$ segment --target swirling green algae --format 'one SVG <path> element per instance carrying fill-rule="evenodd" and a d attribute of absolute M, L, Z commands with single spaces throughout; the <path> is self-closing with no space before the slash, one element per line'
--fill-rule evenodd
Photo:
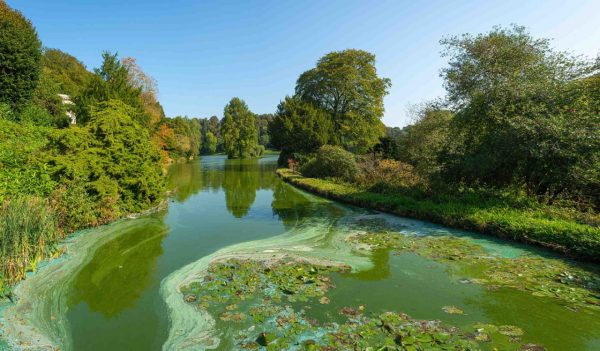
<path fill-rule="evenodd" d="M 172 273 L 161 282 L 161 292 L 168 308 L 171 326 L 168 338 L 163 346 L 163 350 L 184 350 L 213 349 L 218 346 L 219 340 L 215 327 L 215 319 L 207 311 L 198 310 L 186 303 L 182 297 L 181 288 L 202 277 L 211 262 L 230 258 L 251 257 L 255 259 L 276 259 L 288 255 L 296 255 L 315 260 L 325 260 L 331 264 L 341 264 L 350 266 L 355 273 L 372 268 L 373 264 L 368 254 L 356 250 L 355 245 L 346 240 L 350 231 L 361 232 L 354 224 L 363 219 L 376 219 L 404 233 L 422 235 L 429 235 L 439 232 L 448 233 L 447 229 L 424 222 L 349 208 L 340 206 L 346 211 L 346 215 L 334 221 L 323 218 L 309 218 L 284 234 L 271 238 L 238 244 L 225 248 L 188 265 Z M 502 253 L 492 243 L 488 248 L 499 255 L 518 256 L 522 250 L 508 245 L 502 247 L 509 248 Z M 449 230 L 454 234 L 469 235 L 463 231 Z M 494 240 L 484 240 L 481 242 L 488 244 Z M 316 198 L 315 201 L 329 201 Z"/>
<path fill-rule="evenodd" d="M 44 263 L 39 270 L 17 285 L 14 292 L 16 299 L 14 304 L 6 302 L 1 311 L 1 322 L 0 331 L 5 345 L 0 344 L 0 350 L 6 349 L 15 351 L 60 350 L 67 351 L 72 350 L 71 338 L 67 314 L 69 308 L 71 297 L 70 293 L 79 273 L 95 255 L 97 250 L 120 236 L 131 234 L 137 230 L 152 231 L 153 235 L 165 235 L 167 231 L 160 214 L 156 214 L 133 219 L 122 220 L 99 228 L 79 231 L 73 234 L 62 246 L 66 253 L 58 259 Z"/>
<path fill-rule="evenodd" d="M 346 261 L 362 256 L 350 247 L 359 249 L 381 246 L 401 252 L 409 252 L 441 262 L 449 267 L 449 273 L 456 277 L 486 274 L 492 275 L 488 281 L 473 279 L 472 283 L 481 284 L 492 289 L 503 287 L 514 289 L 533 291 L 532 295 L 557 298 L 568 303 L 567 308 L 573 309 L 584 308 L 595 308 L 597 304 L 597 272 L 578 268 L 577 264 L 571 263 L 558 259 L 526 254 L 527 250 L 517 248 L 503 249 L 511 245 L 495 245 L 495 241 L 475 237 L 468 240 L 442 235 L 450 233 L 425 223 L 384 215 L 351 215 L 344 217 L 342 229 L 332 228 L 325 241 L 335 243 L 339 247 L 345 247 L 344 254 L 339 256 L 334 252 L 320 252 L 326 245 L 314 243 L 314 248 L 310 250 L 298 250 L 302 245 L 290 250 L 279 247 L 277 257 L 270 256 L 264 252 L 248 250 L 241 256 L 248 255 L 255 259 L 271 259 L 279 257 L 286 252 L 309 257 L 323 257 L 351 265 L 359 272 L 367 268 L 366 264 L 358 267 Z M 476 341 L 484 341 L 491 334 L 500 334 L 513 338 L 510 334 L 512 329 L 519 331 L 517 327 L 505 326 L 499 333 L 497 326 L 482 324 L 476 326 L 474 336 Z M 189 304 L 187 312 L 203 316 L 211 321 L 204 330 L 211 335 L 211 343 L 204 344 L 205 348 L 214 348 L 218 346 L 218 337 L 215 331 L 215 321 L 204 309 L 197 309 Z M 202 274 L 210 262 L 239 256 L 232 255 L 217 255 L 204 262 L 204 267 L 180 285 L 178 289 L 202 278 Z M 187 349 L 199 345 L 188 339 L 188 344 L 165 344 L 165 349 Z M 385 229 L 391 226 L 404 234 L 411 233 L 417 236 L 393 235 L 394 240 Z M 551 287 L 553 283 L 565 285 L 569 294 L 563 295 Z M 186 305 L 182 296 L 173 296 L 180 304 Z M 542 349 L 535 345 L 522 345 L 527 349 Z M 455 306 L 445 306 L 447 311 L 456 311 Z M 470 236 L 470 233 L 456 232 L 460 236 Z M 474 263 L 482 263 L 483 269 L 478 269 Z M 434 234 L 435 236 L 420 237 L 421 234 Z M 525 273 L 518 273 L 517 270 L 525 268 Z M 376 222 L 385 223 L 379 229 Z M 374 234 L 362 229 L 374 229 Z M 512 347 L 519 347 L 508 340 Z M 267 239 L 267 245 L 262 249 L 270 247 Z M 348 238 L 349 232 L 354 234 Z M 514 279 L 506 278 L 512 275 Z"/>
<path fill-rule="evenodd" d="M 192 282 L 201 278 L 212 261 L 233 258 L 251 257 L 255 259 L 277 259 L 287 256 L 298 256 L 332 264 L 342 264 L 350 266 L 354 270 L 368 269 L 373 265 L 367 255 L 358 254 L 353 248 L 344 241 L 345 236 L 338 226 L 347 227 L 343 224 L 356 217 L 349 210 L 347 215 L 335 221 L 324 218 L 311 218 L 303 221 L 287 232 L 276 237 L 233 245 L 220 250 L 186 266 L 172 273 L 161 282 L 161 293 L 169 311 L 170 328 L 168 338 L 163 346 L 163 350 L 188 350 L 211 349 L 218 347 L 219 341 L 215 327 L 215 320 L 208 312 L 196 309 L 185 302 L 181 294 L 181 288 Z"/>

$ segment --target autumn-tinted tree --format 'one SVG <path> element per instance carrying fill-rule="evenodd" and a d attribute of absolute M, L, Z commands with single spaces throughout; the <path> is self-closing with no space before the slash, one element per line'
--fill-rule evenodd
<path fill-rule="evenodd" d="M 378 77 L 375 65 L 375 56 L 365 51 L 351 49 L 342 51 L 330 53 L 319 59 L 315 68 L 305 72 L 298 78 L 296 86 L 296 94 L 304 100 L 330 113 L 334 126 L 334 143 L 342 145 L 346 149 L 357 152 L 366 152 L 375 144 L 384 133 L 384 125 L 380 120 L 384 112 L 383 98 L 388 92 L 391 83 L 389 79 Z"/>
<path fill-rule="evenodd" d="M 173 157 L 178 157 L 190 159 L 199 154 L 202 142 L 201 138 L 200 121 L 196 118 L 191 119 L 179 116 L 174 118 L 168 118 L 167 123 L 172 132 L 169 134 L 169 138 L 167 140 L 167 149 Z"/>
<path fill-rule="evenodd" d="M 132 57 L 127 57 L 122 59 L 122 65 L 127 69 L 129 84 L 134 87 L 140 90 L 140 95 L 139 97 L 144 110 L 149 117 L 149 122 L 150 126 L 154 126 L 166 117 L 162 106 L 158 101 L 158 85 L 155 79 L 144 72 L 138 64 L 136 59 Z"/>
<path fill-rule="evenodd" d="M 248 108 L 245 102 L 239 98 L 235 97 L 227 104 L 224 110 L 224 117 L 221 124 L 221 132 L 223 139 L 225 151 L 229 158 L 239 158 L 259 156 L 263 152 L 258 144 L 258 138 L 255 124 L 254 123 L 254 114 Z"/>
<path fill-rule="evenodd" d="M 10 8 L 4 1 L 0 1 L 0 103 L 6 103 L 14 109 L 18 109 L 22 107 L 30 100 L 33 95 L 39 79 L 41 68 L 41 43 L 33 26 L 21 13 Z"/>

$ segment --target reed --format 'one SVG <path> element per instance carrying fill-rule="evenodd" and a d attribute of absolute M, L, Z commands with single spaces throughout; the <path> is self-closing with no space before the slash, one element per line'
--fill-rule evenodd
<path fill-rule="evenodd" d="M 57 224 L 56 217 L 45 199 L 33 196 L 18 196 L 5 201 L 0 208 L 0 293 L 8 296 L 10 285 L 23 278 L 28 271 L 33 271 L 40 260 L 53 254 L 57 251 L 57 244 L 61 237 Z"/>

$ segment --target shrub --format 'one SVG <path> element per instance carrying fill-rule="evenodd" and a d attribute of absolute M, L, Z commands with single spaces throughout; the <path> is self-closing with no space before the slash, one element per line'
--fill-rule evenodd
<path fill-rule="evenodd" d="M 370 187 L 372 191 L 381 192 L 386 192 L 406 188 L 413 187 L 424 184 L 423 180 L 415 173 L 412 165 L 389 159 L 379 160 L 371 156 L 367 156 L 359 163 L 360 172 L 356 182 L 360 185 Z"/>
<path fill-rule="evenodd" d="M 358 167 L 353 154 L 337 146 L 325 145 L 318 150 L 314 159 L 309 161 L 301 167 L 301 172 L 308 177 L 321 178 L 340 178 L 347 181 L 353 181 L 356 177 L 358 173 Z"/>
<path fill-rule="evenodd" d="M 4 289 L 0 293 L 7 295 L 5 283 L 12 283 L 23 278 L 25 273 L 30 270 L 34 270 L 38 261 L 54 252 L 60 236 L 55 215 L 51 210 L 46 200 L 31 196 L 18 196 L 4 202 L 0 209 L 0 289 Z"/>
<path fill-rule="evenodd" d="M 21 13 L 10 8 L 4 1 L 0 1 L 0 101 L 8 104 L 15 108 L 22 106 L 31 99 L 39 79 L 41 68 L 41 43 L 38 38 L 35 30 L 31 24 Z"/>
<path fill-rule="evenodd" d="M 43 150 L 48 141 L 47 137 L 48 129 L 27 123 L 18 123 L 0 118 L 0 203 L 7 198 L 19 194 L 28 194 L 40 196 L 46 196 L 53 190 L 56 185 L 52 180 L 43 159 Z"/>

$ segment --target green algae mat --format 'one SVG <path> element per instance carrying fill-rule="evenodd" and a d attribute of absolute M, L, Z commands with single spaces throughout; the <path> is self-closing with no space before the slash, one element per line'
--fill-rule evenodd
<path fill-rule="evenodd" d="M 276 178 L 275 155 L 258 160 L 230 161 L 218 156 L 204 158 L 198 162 L 173 166 L 169 179 L 177 191 L 165 212 L 124 220 L 102 228 L 77 233 L 64 244 L 65 256 L 46 263 L 15 288 L 15 301 L 5 301 L 0 312 L 0 350 L 404 350 L 600 350 L 600 266 L 566 260 L 549 252 L 464 231 L 338 204 L 300 191 Z"/>

